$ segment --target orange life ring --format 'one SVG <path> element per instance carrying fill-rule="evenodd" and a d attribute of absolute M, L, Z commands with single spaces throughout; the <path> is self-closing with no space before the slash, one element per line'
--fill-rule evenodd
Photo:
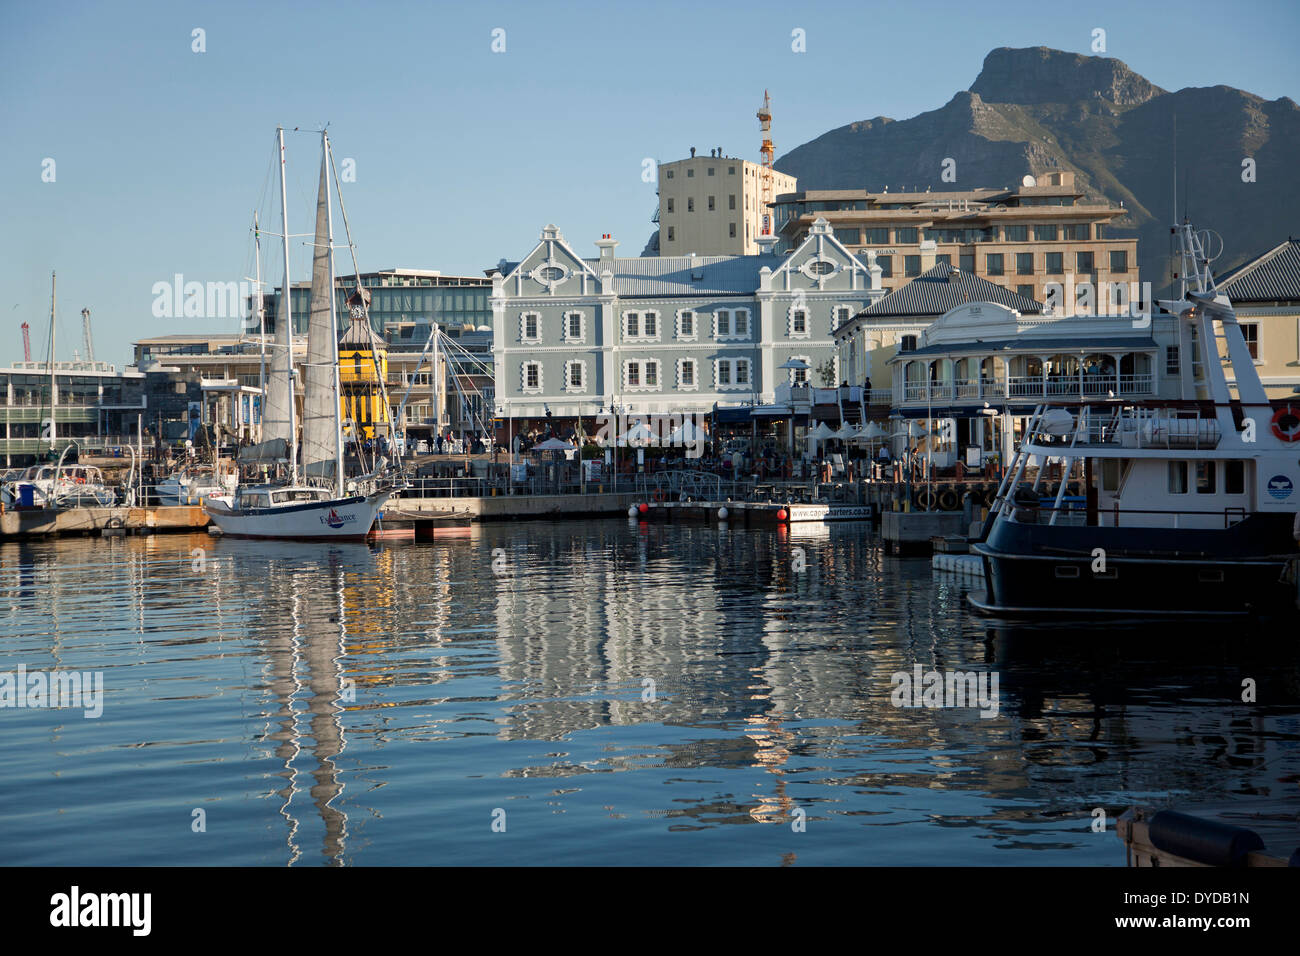
<path fill-rule="evenodd" d="M 77 477 L 73 480 L 78 484 L 84 484 L 86 480 L 84 477 Z"/>
<path fill-rule="evenodd" d="M 1276 411 L 1271 420 L 1271 428 L 1276 437 L 1285 442 L 1294 442 L 1300 440 L 1300 412 L 1293 405 L 1287 405 Z M 1286 421 L 1289 427 L 1284 428 L 1282 423 Z"/>
<path fill-rule="evenodd" d="M 665 500 L 665 496 L 663 491 L 658 489 L 653 492 L 652 497 L 653 502 L 661 503 Z"/>

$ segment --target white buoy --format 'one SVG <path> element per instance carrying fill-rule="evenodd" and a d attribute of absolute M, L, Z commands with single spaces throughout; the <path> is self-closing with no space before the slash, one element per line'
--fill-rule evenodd
<path fill-rule="evenodd" d="M 638 512 L 635 505 L 630 505 L 628 511 L 628 517 L 634 518 L 637 517 Z"/>
<path fill-rule="evenodd" d="M 719 508 L 717 515 L 718 515 L 719 520 L 726 521 L 729 516 L 729 510 L 724 506 Z"/>

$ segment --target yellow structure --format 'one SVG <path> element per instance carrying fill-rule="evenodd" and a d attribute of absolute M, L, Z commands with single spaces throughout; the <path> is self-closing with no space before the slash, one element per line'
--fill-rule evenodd
<path fill-rule="evenodd" d="M 388 373 L 387 349 L 384 342 L 371 328 L 363 310 L 353 308 L 351 326 L 340 339 L 338 348 L 341 415 L 344 421 L 354 423 L 350 433 L 345 424 L 345 434 L 353 435 L 362 442 L 390 432 L 391 418 L 389 405 L 383 392 Z"/>

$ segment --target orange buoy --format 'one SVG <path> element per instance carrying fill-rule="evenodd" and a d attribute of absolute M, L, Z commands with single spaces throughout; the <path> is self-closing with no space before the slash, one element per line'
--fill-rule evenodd
<path fill-rule="evenodd" d="M 783 508 L 779 508 L 776 515 L 778 522 L 782 522 L 786 521 L 788 517 L 788 512 Z"/>
<path fill-rule="evenodd" d="M 638 511 L 642 514 L 647 513 L 649 509 L 649 505 L 645 503 L 641 503 L 638 507 Z"/>

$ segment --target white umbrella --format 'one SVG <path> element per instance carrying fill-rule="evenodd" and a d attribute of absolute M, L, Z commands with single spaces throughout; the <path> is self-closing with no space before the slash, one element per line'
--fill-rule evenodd
<path fill-rule="evenodd" d="M 870 440 L 885 437 L 887 433 L 884 428 L 875 422 L 870 422 L 862 432 L 862 438 Z"/>
<path fill-rule="evenodd" d="M 568 443 L 556 438 L 551 438 L 534 446 L 534 451 L 570 451 L 574 450 L 576 446 Z"/>
<path fill-rule="evenodd" d="M 708 441 L 709 437 L 707 433 L 692 421 L 688 420 L 670 434 L 669 442 L 675 445 L 686 445 Z"/>
<path fill-rule="evenodd" d="M 808 370 L 811 366 L 804 360 L 797 358 L 789 358 L 786 362 L 779 366 L 780 369 L 793 370 Z"/>
<path fill-rule="evenodd" d="M 638 421 L 635 426 L 629 429 L 622 438 L 621 440 L 631 445 L 656 443 L 656 438 L 655 433 Z"/>
<path fill-rule="evenodd" d="M 819 422 L 817 426 L 808 436 L 821 441 L 835 437 L 838 435 L 824 422 Z"/>
<path fill-rule="evenodd" d="M 855 427 L 848 423 L 843 423 L 839 429 L 831 435 L 832 438 L 845 441 L 853 440 L 860 437 L 860 432 Z"/>

